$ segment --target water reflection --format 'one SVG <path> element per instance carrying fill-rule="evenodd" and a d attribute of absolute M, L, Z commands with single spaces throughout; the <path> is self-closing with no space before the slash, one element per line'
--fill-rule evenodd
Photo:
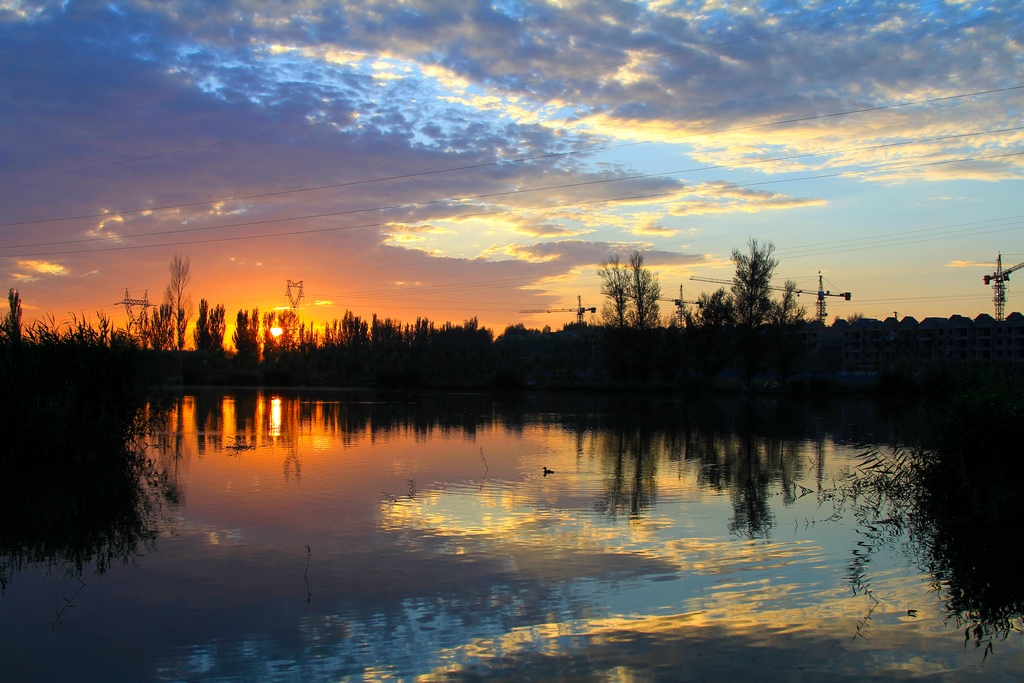
<path fill-rule="evenodd" d="M 91 459 L 83 464 L 71 454 L 65 462 L 39 463 L 29 457 L 7 461 L 0 484 L 0 589 L 3 594 L 21 572 L 35 567 L 80 581 L 87 569 L 101 576 L 115 566 L 131 565 L 137 555 L 152 548 L 163 522 L 163 510 L 181 504 L 181 491 L 173 474 L 173 466 L 165 457 L 148 452 L 141 435 L 131 437 L 115 452 Z M 57 611 L 58 620 L 72 600 L 65 597 L 65 602 Z"/>
<path fill-rule="evenodd" d="M 695 404 L 664 397 L 417 395 L 237 391 L 182 395 L 149 441 L 179 492 L 173 518 L 144 550 L 145 559 L 131 576 L 106 576 L 109 601 L 100 608 L 83 606 L 51 637 L 0 626 L 0 642 L 12 643 L 12 676 L 47 661 L 46 678 L 158 680 L 304 680 L 538 678 L 697 678 L 715 676 L 791 680 L 796 670 L 809 677 L 860 678 L 868 675 L 974 677 L 983 658 L 969 659 L 924 583 L 962 570 L 900 553 L 906 538 L 876 549 L 859 571 L 863 590 L 851 591 L 850 567 L 863 539 L 863 518 L 834 512 L 823 494 L 848 471 L 863 442 L 883 443 L 900 434 L 900 426 L 867 402 L 808 407 L 755 397 Z M 1024 673 L 1017 645 L 1010 643 L 995 656 L 1002 673 Z M 68 650 L 79 653 L 78 670 L 70 670 L 48 654 Z M 118 628 L 134 622 L 144 604 L 148 625 Z"/>
<path fill-rule="evenodd" d="M 920 460 L 904 449 L 894 448 L 889 451 L 868 450 L 859 468 L 847 474 L 834 488 L 821 490 L 819 496 L 830 501 L 837 510 L 848 509 L 859 523 L 862 539 L 849 562 L 848 578 L 855 591 L 870 592 L 873 559 L 888 548 L 897 547 L 928 574 L 933 591 L 941 598 L 947 623 L 963 632 L 964 639 L 989 654 L 995 643 L 1024 631 L 1024 588 L 1015 572 L 1024 556 L 1024 550 L 1016 540 L 1016 531 L 1024 520 L 1019 509 L 1014 507 L 983 511 L 965 509 L 961 501 L 938 498 L 930 488 Z"/>

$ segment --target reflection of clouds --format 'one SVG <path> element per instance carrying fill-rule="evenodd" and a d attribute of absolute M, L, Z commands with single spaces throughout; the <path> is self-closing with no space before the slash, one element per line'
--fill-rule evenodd
<path fill-rule="evenodd" d="M 612 680 L 826 680 L 861 681 L 867 671 L 880 679 L 918 680 L 939 677 L 945 681 L 972 681 L 991 673 L 992 680 L 1009 680 L 1024 673 L 1024 663 L 1003 658 L 999 668 L 982 669 L 969 651 L 955 647 L 938 656 L 928 648 L 933 644 L 917 623 L 887 624 L 880 627 L 877 639 L 851 641 L 842 621 L 823 619 L 786 625 L 733 623 L 727 626 L 709 621 L 706 611 L 657 616 L 587 620 L 569 626 L 553 623 L 518 629 L 497 638 L 480 638 L 454 652 L 441 654 L 442 665 L 417 680 L 537 679 Z M 449 662 L 464 662 L 459 669 Z"/>
<path fill-rule="evenodd" d="M 817 587 L 801 585 L 800 572 L 810 575 L 829 561 L 828 553 L 817 540 L 801 539 L 789 542 L 765 543 L 697 535 L 705 529 L 693 529 L 686 520 L 688 514 L 701 514 L 697 507 L 706 503 L 698 501 L 692 506 L 680 503 L 670 511 L 661 506 L 641 523 L 618 523 L 604 516 L 544 505 L 526 491 L 492 483 L 477 490 L 457 486 L 418 493 L 416 497 L 403 499 L 386 508 L 381 518 L 383 528 L 390 532 L 416 531 L 422 545 L 444 553 L 486 553 L 510 559 L 520 575 L 576 579 L 586 576 L 601 576 L 612 567 L 609 558 L 618 558 L 617 569 L 632 565 L 641 575 L 665 577 L 706 577 L 696 580 L 699 589 L 676 588 L 681 598 L 697 601 L 746 600 L 754 589 L 743 582 L 754 576 L 793 582 L 784 601 L 811 604 L 820 597 Z M 768 600 L 767 595 L 759 593 L 758 600 Z"/>
<path fill-rule="evenodd" d="M 167 664 L 183 678 L 267 674 L 255 662 L 275 662 L 289 677 L 310 679 L 441 678 L 495 670 L 515 680 L 519 666 L 541 678 L 596 678 L 608 673 L 605 660 L 638 677 L 665 678 L 668 665 L 683 667 L 709 661 L 749 678 L 751 653 L 819 674 L 873 671 L 927 673 L 963 663 L 921 656 L 937 650 L 928 639 L 948 639 L 947 628 L 936 618 L 906 619 L 909 607 L 930 615 L 935 601 L 918 575 L 887 558 L 873 557 L 869 585 L 878 602 L 856 643 L 852 635 L 873 604 L 865 594 L 852 594 L 845 571 L 858 537 L 839 523 L 814 526 L 805 520 L 826 517 L 812 496 L 794 497 L 796 482 L 809 484 L 842 467 L 849 450 L 826 437 L 819 442 L 773 437 L 738 439 L 732 430 L 614 429 L 600 424 L 569 430 L 554 413 L 503 422 L 488 408 L 463 424 L 427 419 L 415 410 L 380 413 L 378 405 L 280 398 L 260 394 L 250 401 L 241 394 L 231 404 L 240 432 L 270 439 L 275 429 L 289 448 L 265 445 L 239 462 L 238 472 L 262 459 L 287 457 L 304 447 L 321 452 L 300 488 L 317 487 L 316 467 L 332 457 L 391 477 L 395 502 L 371 497 L 368 524 L 376 524 L 376 536 L 345 537 L 340 549 L 315 540 L 309 581 L 315 608 L 298 617 L 282 607 L 281 634 L 248 633 L 235 642 L 207 636 L 191 650 L 196 659 Z M 740 489 L 750 479 L 759 485 L 758 499 L 778 520 L 770 540 L 739 540 L 728 533 Z M 239 556 L 256 541 L 232 536 L 230 521 L 223 528 L 196 525 L 192 532 L 205 544 L 228 546 Z M 473 446 L 457 465 L 434 463 L 431 458 L 470 438 L 479 440 L 492 478 L 465 481 L 486 471 Z M 608 491 L 629 497 L 638 481 L 650 504 L 626 516 Z M 184 406 L 181 419 L 207 424 L 202 400 Z M 301 589 L 305 554 L 284 571 Z M 212 414 L 226 416 L 229 402 L 218 399 Z M 554 468 L 553 477 L 540 477 L 541 464 Z M 280 475 L 265 467 L 263 485 Z M 338 515 L 324 532 L 350 520 Z"/>
<path fill-rule="evenodd" d="M 490 482 L 479 489 L 453 487 L 421 492 L 411 499 L 400 499 L 396 505 L 387 507 L 382 518 L 382 527 L 388 531 L 412 529 L 430 536 L 502 546 L 505 552 L 509 546 L 523 546 L 524 556 L 530 554 L 525 550 L 531 547 L 544 549 L 550 556 L 572 552 L 603 553 L 634 546 L 651 532 L 636 525 L 619 525 L 603 523 L 601 518 L 570 509 L 538 505 L 537 494 L 523 489 L 521 485 Z"/>
<path fill-rule="evenodd" d="M 871 606 L 867 595 L 852 594 L 842 570 L 841 547 L 848 553 L 849 535 L 828 527 L 806 537 L 806 527 L 788 541 L 743 541 L 721 535 L 722 520 L 732 509 L 727 497 L 710 494 L 700 485 L 704 468 L 681 469 L 678 481 L 659 481 L 661 502 L 642 519 L 620 520 L 552 505 L 550 491 L 494 481 L 478 488 L 454 485 L 423 491 L 388 508 L 381 518 L 382 527 L 430 553 L 490 554 L 505 558 L 518 577 L 537 577 L 556 586 L 549 601 L 572 596 L 587 605 L 572 618 L 496 631 L 438 655 L 437 672 L 451 666 L 471 672 L 484 663 L 521 661 L 528 667 L 537 653 L 573 659 L 579 650 L 611 648 L 623 656 L 644 658 L 631 652 L 638 639 L 684 643 L 700 629 L 713 628 L 745 647 L 764 647 L 766 653 L 828 639 L 838 643 L 851 640 Z M 872 590 L 880 602 L 862 633 L 871 640 L 857 645 L 860 651 L 838 671 L 863 671 L 864 659 L 877 659 L 881 669 L 901 670 L 903 655 L 890 650 L 891 638 L 901 639 L 906 652 L 929 652 L 929 638 L 947 638 L 943 625 L 933 620 L 908 623 L 907 610 L 932 604 L 919 577 L 881 563 L 872 572 Z M 816 514 L 815 500 L 791 501 L 794 517 Z M 942 670 L 914 655 L 908 655 L 909 671 L 922 672 Z M 789 454 L 806 464 L 816 446 L 808 441 Z M 778 479 L 770 485 L 772 508 L 787 497 Z M 563 474 L 557 484 L 570 488 L 590 474 L 582 470 L 577 481 Z M 817 654 L 810 657 L 825 672 L 838 665 Z M 657 460 L 655 470 L 670 470 L 668 449 Z M 771 461 L 789 449 L 768 448 L 762 455 Z M 671 617 L 628 616 L 635 609 L 637 615 L 684 611 Z M 619 560 L 618 569 L 633 566 L 630 572 L 617 575 L 611 560 Z M 719 521 L 691 518 L 710 514 Z"/>

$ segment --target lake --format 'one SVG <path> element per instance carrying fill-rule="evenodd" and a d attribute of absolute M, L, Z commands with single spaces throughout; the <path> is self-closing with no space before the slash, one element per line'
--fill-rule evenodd
<path fill-rule="evenodd" d="M 385 395 L 355 391 L 204 390 L 177 395 L 148 439 L 147 507 L 128 523 L 82 532 L 113 551 L 103 558 L 41 542 L 32 551 L 4 548 L 0 610 L 0 678 L 13 681 L 706 680 L 1023 680 L 1024 660 L 1020 614 L 973 593 L 947 548 L 907 520 L 891 519 L 847 487 L 866 451 L 887 451 L 907 436 L 910 420 L 863 400 L 797 405 L 769 395 L 692 402 L 665 396 L 425 394 Z M 996 580 L 1016 586 L 1015 568 L 980 559 L 978 565 L 995 565 Z"/>

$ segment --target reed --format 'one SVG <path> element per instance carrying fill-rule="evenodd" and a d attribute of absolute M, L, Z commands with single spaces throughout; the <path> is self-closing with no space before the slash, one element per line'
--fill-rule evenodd
<path fill-rule="evenodd" d="M 64 325 L 57 325 L 52 320 L 39 322 L 24 330 L 16 341 L 7 334 L 0 338 L 0 410 L 5 426 L 2 437 L 5 444 L 0 465 L 6 471 L 33 462 L 73 467 L 98 459 L 116 457 L 124 443 L 138 437 L 144 428 L 139 412 L 149 380 L 137 343 L 122 331 L 114 330 L 105 318 L 95 325 L 76 319 Z"/>
<path fill-rule="evenodd" d="M 141 544 L 145 545 L 155 538 L 154 514 L 159 502 L 153 494 L 168 485 L 146 454 L 147 414 L 143 409 L 148 378 L 138 345 L 124 333 L 113 329 L 103 317 L 96 325 L 76 319 L 62 326 L 46 320 L 12 334 L 10 325 L 0 337 L 0 414 L 4 423 L 0 453 L 0 568 L 0 589 L 25 564 L 56 565 L 78 576 L 89 562 L 101 573 L 117 560 L 128 562 Z"/>

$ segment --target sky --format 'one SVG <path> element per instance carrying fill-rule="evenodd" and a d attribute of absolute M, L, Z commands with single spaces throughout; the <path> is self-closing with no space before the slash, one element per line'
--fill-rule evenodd
<path fill-rule="evenodd" d="M 598 270 L 608 258 L 640 252 L 662 287 L 662 316 L 673 314 L 681 286 L 686 301 L 719 286 L 692 278 L 731 279 L 731 253 L 753 239 L 774 244 L 779 287 L 788 279 L 809 292 L 799 300 L 812 313 L 820 273 L 825 290 L 852 295 L 827 298 L 828 317 L 992 315 L 993 290 L 983 282 L 1001 252 L 1005 267 L 1024 260 L 1024 5 L 1014 0 L 995 2 L 770 2 L 571 0 L 392 0 L 263 2 L 255 0 L 125 0 L 116 2 L 0 0 L 0 279 L 21 293 L 25 320 L 109 316 L 117 325 L 126 322 L 125 297 L 161 301 L 175 254 L 190 259 L 191 297 L 225 305 L 230 322 L 239 310 L 288 308 L 288 282 L 303 284 L 297 314 L 315 326 L 346 314 L 458 323 L 473 318 L 498 333 L 511 324 L 560 329 L 579 306 L 602 308 Z M 1024 288 L 1010 278 L 1005 312 L 1024 310 Z"/>

